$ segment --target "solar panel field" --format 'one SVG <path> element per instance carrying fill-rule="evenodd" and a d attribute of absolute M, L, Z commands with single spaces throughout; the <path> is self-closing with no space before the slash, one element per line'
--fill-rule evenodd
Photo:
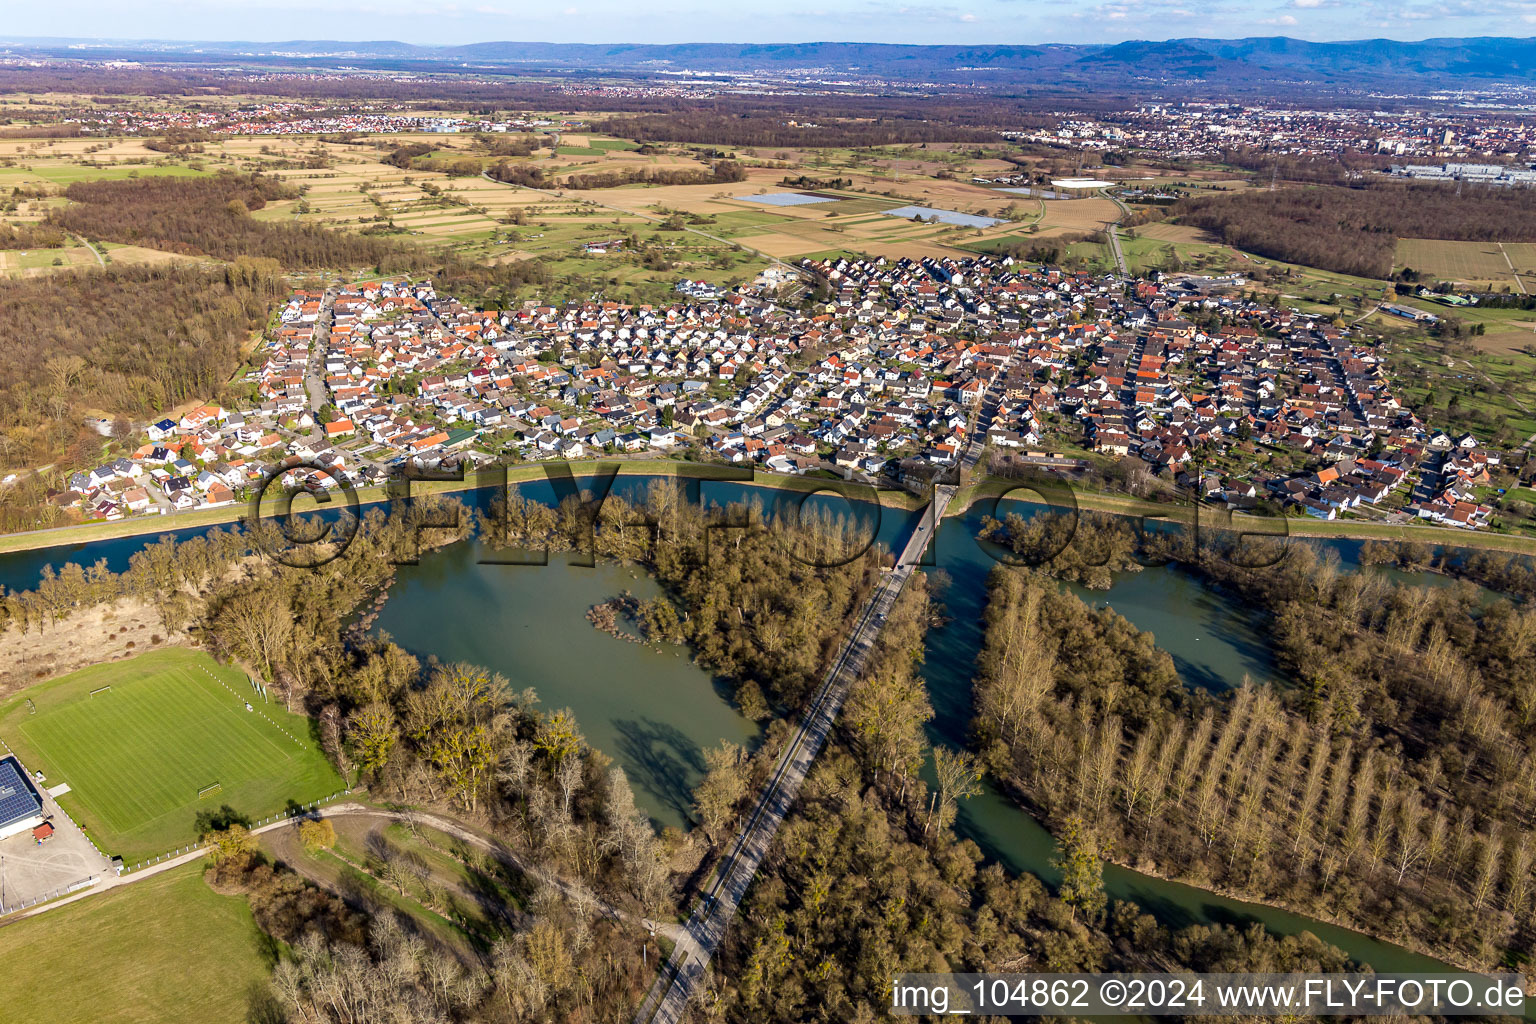
<path fill-rule="evenodd" d="M 326 797 L 345 786 L 311 737 L 308 719 L 260 701 L 239 669 L 221 667 L 204 653 L 178 648 L 144 654 L 128 661 L 91 667 L 28 690 L 24 696 L 0 709 L 0 734 L 30 769 L 44 771 L 49 786 L 67 782 L 72 790 L 60 798 L 61 805 L 87 829 L 103 853 L 121 855 L 128 864 L 192 841 L 197 813 L 226 805 L 252 818 L 280 811 L 291 801 L 302 804 Z M 247 698 L 255 700 L 253 711 L 244 710 Z"/>

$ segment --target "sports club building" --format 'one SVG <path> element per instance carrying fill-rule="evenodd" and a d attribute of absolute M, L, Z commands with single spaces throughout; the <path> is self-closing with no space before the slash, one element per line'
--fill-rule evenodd
<path fill-rule="evenodd" d="M 43 802 L 41 795 L 17 758 L 11 754 L 0 758 L 0 840 L 34 828 L 44 823 Z"/>

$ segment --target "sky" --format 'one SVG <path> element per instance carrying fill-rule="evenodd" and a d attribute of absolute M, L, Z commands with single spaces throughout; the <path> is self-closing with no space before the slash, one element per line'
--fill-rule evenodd
<path fill-rule="evenodd" d="M 562 42 L 759 42 L 850 41 L 969 44 L 1117 42 L 1130 39 L 1285 35 L 1316 40 L 1371 38 L 1417 39 L 1440 36 L 1536 36 L 1536 0 L 948 0 L 916 6 L 895 0 L 774 0 L 756 3 L 689 0 L 267 0 L 0 0 L 0 33 L 8 37 L 33 36 L 197 40 L 397 40 L 429 45 L 511 40 Z"/>

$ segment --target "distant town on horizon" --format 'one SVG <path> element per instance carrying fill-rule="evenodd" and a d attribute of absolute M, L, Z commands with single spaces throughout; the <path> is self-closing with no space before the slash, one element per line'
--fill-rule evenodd
<path fill-rule="evenodd" d="M 1069 44 L 187 42 L 0 38 L 0 920 L 9 955 L 0 1000 L 47 1018 L 145 1023 L 830 1024 L 928 1012 L 975 1017 L 1146 1014 L 1366 1017 L 1382 984 L 1429 991 L 1454 972 L 1472 1002 L 1399 1005 L 1417 1015 L 1510 1016 L 1529 994 L 1536 935 L 1536 38 L 1324 41 L 1256 36 Z M 1292 30 L 1368 22 L 1343 5 L 1262 0 L 1238 8 L 1069 0 L 1049 6 L 1060 22 Z M 509 23 L 499 14 L 385 1 L 344 23 L 411 38 Z M 902 13 L 918 38 L 992 34 L 997 0 Z M 338 13 L 322 3 L 302 12 L 220 11 L 229 24 L 323 35 Z M 160 14 L 61 0 L 45 26 L 165 25 Z M 1393 25 L 1485 25 L 1485 11 L 1402 2 Z M 623 36 L 631 13 L 600 6 L 528 12 Z M 834 4 L 813 23 L 833 33 L 851 9 Z M 176 8 L 189 35 L 207 12 Z M 1489 0 L 1511 26 L 1522 5 Z"/>

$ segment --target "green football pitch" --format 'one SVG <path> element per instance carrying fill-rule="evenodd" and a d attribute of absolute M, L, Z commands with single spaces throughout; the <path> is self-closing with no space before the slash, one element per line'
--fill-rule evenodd
<path fill-rule="evenodd" d="M 45 772 L 48 787 L 67 782 L 71 791 L 60 798 L 61 806 L 86 827 L 103 852 L 120 855 L 130 864 L 193 841 L 197 813 L 227 806 L 253 819 L 283 810 L 289 803 L 309 804 L 345 787 L 312 738 L 308 719 L 261 700 L 240 670 L 218 666 L 206 653 L 168 648 L 126 661 L 84 669 L 25 691 L 0 710 L 0 734 L 30 769 Z"/>

